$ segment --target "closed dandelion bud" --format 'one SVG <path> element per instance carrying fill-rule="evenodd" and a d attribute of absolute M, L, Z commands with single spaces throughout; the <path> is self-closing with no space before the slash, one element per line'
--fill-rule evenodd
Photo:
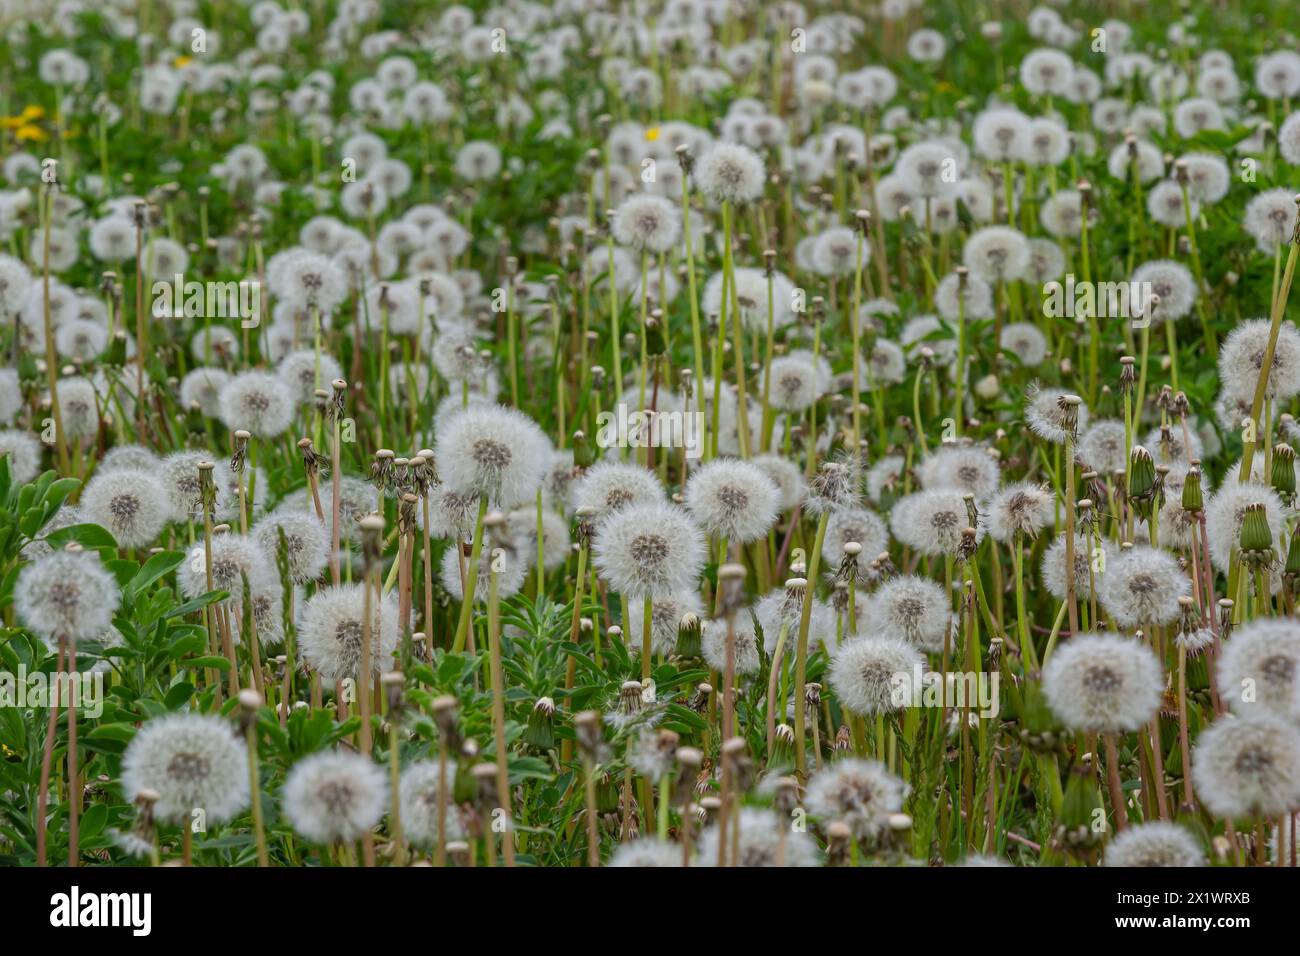
<path fill-rule="evenodd" d="M 1194 466 L 1188 470 L 1184 483 L 1181 503 L 1184 510 L 1193 515 L 1200 514 L 1203 510 L 1204 504 L 1201 480 L 1201 470 Z"/>
<path fill-rule="evenodd" d="M 1099 820 L 1105 821 L 1099 810 L 1104 811 L 1096 776 L 1089 761 L 1085 760 L 1076 765 L 1070 774 L 1063 800 L 1057 830 L 1058 837 L 1069 851 L 1082 851 L 1095 847 L 1101 842 L 1106 831 L 1095 824 Z"/>
<path fill-rule="evenodd" d="M 1135 368 L 1135 360 L 1133 356 L 1122 356 L 1120 359 L 1121 366 L 1120 379 L 1120 385 L 1121 391 L 1128 393 L 1132 393 L 1136 386 L 1137 378 Z"/>
<path fill-rule="evenodd" d="M 496 764 L 488 761 L 482 761 L 472 767 L 471 772 L 475 785 L 474 803 L 480 815 L 490 818 L 497 794 L 496 789 Z"/>
<path fill-rule="evenodd" d="M 717 572 L 719 593 L 717 603 L 719 611 L 724 614 L 732 614 L 744 604 L 744 582 L 746 571 L 744 565 L 733 563 L 721 565 Z"/>
<path fill-rule="evenodd" d="M 595 461 L 595 451 L 584 431 L 578 430 L 573 435 L 574 468 L 582 469 L 589 468 Z"/>
<path fill-rule="evenodd" d="M 621 684 L 619 699 L 619 711 L 625 719 L 632 717 L 640 712 L 642 705 L 642 685 L 640 681 L 630 680 Z"/>
<path fill-rule="evenodd" d="M 575 715 L 574 720 L 575 733 L 578 747 L 583 759 L 595 763 L 598 758 L 599 751 L 603 743 L 599 712 L 592 710 L 588 710 Z"/>
<path fill-rule="evenodd" d="M 726 740 L 721 747 L 721 758 L 724 764 L 730 768 L 735 786 L 741 791 L 748 790 L 753 781 L 753 762 L 748 752 L 748 748 L 744 739 L 739 737 L 733 737 Z"/>
<path fill-rule="evenodd" d="M 789 724 L 781 723 L 775 729 L 772 748 L 768 756 L 767 764 L 768 768 L 782 768 L 794 766 L 794 730 Z"/>
<path fill-rule="evenodd" d="M 701 621 L 698 615 L 693 612 L 687 612 L 681 619 L 678 630 L 678 638 L 675 650 L 676 656 L 689 659 L 698 658 L 701 653 Z"/>
<path fill-rule="evenodd" d="M 1020 684 L 1022 713 L 1021 728 L 1021 736 L 1026 745 L 1032 750 L 1043 753 L 1054 752 L 1058 749 L 1060 739 L 1059 725 L 1046 700 L 1040 680 L 1030 680 Z"/>
<path fill-rule="evenodd" d="M 442 740 L 450 752 L 456 752 L 460 750 L 461 741 L 456 714 L 458 703 L 457 699 L 451 695 L 442 695 L 435 699 L 431 706 L 434 723 Z"/>
<path fill-rule="evenodd" d="M 652 357 L 662 356 L 667 350 L 667 343 L 662 311 L 654 308 L 645 322 L 647 354 Z"/>
<path fill-rule="evenodd" d="M 852 832 L 849 826 L 842 821 L 835 821 L 827 826 L 826 831 L 827 838 L 826 863 L 827 867 L 841 867 L 850 865 L 850 849 L 852 837 Z"/>
<path fill-rule="evenodd" d="M 1149 519 L 1157 492 L 1157 478 L 1154 461 L 1148 450 L 1140 445 L 1134 445 L 1131 450 L 1129 475 L 1127 487 L 1127 496 L 1137 514 L 1145 520 Z"/>
<path fill-rule="evenodd" d="M 1274 447 L 1271 471 L 1271 484 L 1287 505 L 1292 504 L 1296 495 L 1295 460 L 1295 452 L 1289 444 L 1279 443 Z"/>
<path fill-rule="evenodd" d="M 1284 572 L 1294 578 L 1300 577 L 1300 530 L 1298 530 L 1290 536 L 1286 559 Z"/>
<path fill-rule="evenodd" d="M 545 751 L 553 748 L 555 744 L 553 721 L 556 708 L 551 697 L 542 697 L 536 701 L 529 716 L 524 735 L 525 742 L 538 749 Z"/>
<path fill-rule="evenodd" d="M 1273 529 L 1269 528 L 1269 520 L 1261 502 L 1245 506 L 1245 515 L 1242 521 L 1242 550 L 1247 554 L 1273 553 Z"/>
<path fill-rule="evenodd" d="M 378 515 L 367 515 L 358 522 L 361 533 L 362 557 L 362 566 L 367 571 L 377 569 L 382 559 L 384 519 Z"/>
<path fill-rule="evenodd" d="M 799 801 L 798 782 L 793 776 L 783 776 L 773 782 L 773 805 L 777 812 L 788 817 L 798 806 Z"/>
<path fill-rule="evenodd" d="M 1220 638 L 1226 640 L 1230 635 L 1232 628 L 1232 624 L 1234 608 L 1234 600 L 1225 598 L 1219 600 L 1218 604 L 1220 627 Z"/>
<path fill-rule="evenodd" d="M 703 764 L 703 754 L 699 749 L 692 747 L 679 747 L 675 754 L 678 770 L 674 785 L 673 803 L 682 807 L 687 806 L 693 798 L 697 779 Z"/>

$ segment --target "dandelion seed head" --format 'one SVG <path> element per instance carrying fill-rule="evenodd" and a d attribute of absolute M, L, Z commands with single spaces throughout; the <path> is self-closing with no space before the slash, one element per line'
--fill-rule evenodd
<path fill-rule="evenodd" d="M 1192 774 L 1197 797 L 1214 816 L 1238 820 L 1257 817 L 1275 818 L 1294 810 L 1300 803 L 1300 734 L 1291 722 L 1260 709 L 1246 717 L 1221 716 L 1200 733 L 1192 754 Z"/>
<path fill-rule="evenodd" d="M 155 818 L 164 823 L 189 823 L 194 808 L 202 809 L 208 822 L 219 823 L 232 819 L 247 806 L 249 799 L 249 780 L 245 744 L 237 735 L 233 726 L 217 716 L 193 713 L 173 713 L 153 718 L 144 723 L 129 744 L 123 757 L 121 783 L 124 794 L 132 801 L 137 800 L 143 790 L 152 790 L 159 796 L 151 808 Z"/>
<path fill-rule="evenodd" d="M 384 770 L 364 755 L 340 751 L 327 751 L 310 755 L 298 761 L 289 772 L 283 788 L 283 810 L 294 830 L 307 840 L 322 844 L 354 841 L 372 829 L 380 820 L 388 806 L 388 779 Z"/>
<path fill-rule="evenodd" d="M 1127 732 L 1143 727 L 1154 715 L 1162 698 L 1164 681 L 1160 664 L 1150 649 L 1136 639 L 1104 634 L 1080 634 L 1059 645 L 1043 668 L 1042 690 L 1052 711 L 1070 730 L 1090 732 Z"/>
<path fill-rule="evenodd" d="M 84 487 L 80 503 L 86 519 L 107 529 L 122 548 L 141 548 L 151 544 L 172 517 L 166 492 L 161 482 L 149 471 L 133 468 L 121 468 L 97 473 Z"/>

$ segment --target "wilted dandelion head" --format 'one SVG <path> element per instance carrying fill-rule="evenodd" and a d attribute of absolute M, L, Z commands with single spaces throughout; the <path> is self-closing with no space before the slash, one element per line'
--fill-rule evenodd
<path fill-rule="evenodd" d="M 832 763 L 813 774 L 809 780 L 805 803 L 809 811 L 827 823 L 838 821 L 847 824 L 856 839 L 875 840 L 888 829 L 890 816 L 901 811 L 909 789 L 905 782 L 888 771 L 884 764 L 874 760 L 847 758 Z"/>
<path fill-rule="evenodd" d="M 303 511 L 291 506 L 281 506 L 255 523 L 250 534 L 261 548 L 271 564 L 276 567 L 281 550 L 281 534 L 290 578 L 293 582 L 303 584 L 318 577 L 328 560 L 330 544 L 329 532 L 314 512 Z"/>
<path fill-rule="evenodd" d="M 1247 717 L 1222 716 L 1201 732 L 1192 755 L 1192 772 L 1197 797 L 1214 816 L 1233 819 L 1260 817 L 1276 818 L 1300 807 L 1300 734 L 1291 722 L 1266 711 L 1257 710 Z"/>
<path fill-rule="evenodd" d="M 231 430 L 244 429 L 259 438 L 271 438 L 282 434 L 292 422 L 294 411 L 293 394 L 281 379 L 270 373 L 259 371 L 247 371 L 232 377 L 221 391 L 219 396 L 221 421 Z"/>
<path fill-rule="evenodd" d="M 745 146 L 734 143 L 718 142 L 695 163 L 693 176 L 700 191 L 717 203 L 726 202 L 740 204 L 751 202 L 762 194 L 765 176 L 763 162 L 756 152 Z"/>
<path fill-rule="evenodd" d="M 912 703 L 916 675 L 924 671 L 924 659 L 916 645 L 901 637 L 889 636 L 866 636 L 852 638 L 841 643 L 832 654 L 828 680 L 840 703 L 852 713 L 863 716 L 894 712 Z"/>
<path fill-rule="evenodd" d="M 1262 708 L 1284 716 L 1291 713 L 1297 702 L 1297 677 L 1300 673 L 1300 627 L 1294 619 L 1274 619 L 1260 618 L 1235 628 L 1228 640 L 1224 641 L 1217 662 L 1218 685 L 1221 696 L 1231 709 L 1244 715 Z"/>
<path fill-rule="evenodd" d="M 171 518 L 170 504 L 162 483 L 151 472 L 130 468 L 99 471 L 85 486 L 80 503 L 87 520 L 106 528 L 122 548 L 139 548 L 151 544 Z"/>
<path fill-rule="evenodd" d="M 896 502 L 891 515 L 891 529 L 896 539 L 924 555 L 935 557 L 956 556 L 964 530 L 972 526 L 963 491 L 952 489 L 932 489 L 907 495 Z M 977 541 L 983 536 L 983 520 L 975 525 Z"/>
<path fill-rule="evenodd" d="M 813 867 L 820 864 L 816 842 L 805 832 L 791 829 L 788 818 L 770 809 L 744 806 L 738 812 L 739 834 L 738 856 L 733 857 L 728 848 L 727 864 L 744 867 Z M 696 866 L 717 866 L 721 833 L 717 824 L 711 824 L 702 831 L 697 847 Z"/>
<path fill-rule="evenodd" d="M 598 518 L 611 514 L 627 506 L 664 501 L 664 490 L 655 473 L 644 467 L 615 460 L 602 460 L 589 467 L 572 485 L 570 504 L 575 510 L 588 509 Z"/>
<path fill-rule="evenodd" d="M 298 761 L 289 772 L 283 791 L 283 810 L 294 830 L 309 841 L 322 844 L 357 840 L 379 822 L 388 805 L 388 776 L 382 768 L 364 755 L 340 751 L 315 753 Z"/>
<path fill-rule="evenodd" d="M 502 506 L 509 507 L 532 500 L 545 475 L 550 457 L 550 444 L 535 422 L 523 413 L 503 406 L 471 406 L 446 419 L 438 435 L 436 453 L 442 480 L 458 492 L 481 495 Z"/>
<path fill-rule="evenodd" d="M 1089 411 L 1086 405 L 1079 401 L 1073 413 L 1069 412 L 1062 401 L 1068 394 L 1065 390 L 1054 388 L 1041 388 L 1035 383 L 1027 389 L 1024 413 L 1026 422 L 1033 433 L 1046 441 L 1056 444 L 1063 444 L 1068 437 L 1086 431 L 1089 419 Z M 1072 413 L 1075 424 L 1070 428 Z"/>
<path fill-rule="evenodd" d="M 715 459 L 693 471 L 685 487 L 685 505 L 699 527 L 708 535 L 731 542 L 745 544 L 765 535 L 775 522 L 778 508 L 778 489 L 762 469 L 746 461 L 735 459 Z"/>
<path fill-rule="evenodd" d="M 984 446 L 951 443 L 941 445 L 923 458 L 917 470 L 917 475 L 924 489 L 952 489 L 974 494 L 977 500 L 983 502 L 996 492 L 1000 479 L 1000 471 L 998 463 Z"/>
<path fill-rule="evenodd" d="M 1109 867 L 1195 867 L 1205 865 L 1205 853 L 1200 843 L 1190 830 L 1178 824 L 1158 820 L 1135 825 L 1115 834 L 1106 846 L 1101 865 Z"/>
<path fill-rule="evenodd" d="M 103 565 L 97 553 L 61 550 L 52 552 L 36 559 L 20 570 L 13 589 L 13 604 L 18 617 L 29 630 L 45 639 L 92 639 L 108 629 L 120 601 L 119 587 L 113 576 Z"/>
<path fill-rule="evenodd" d="M 1067 728 L 1078 731 L 1121 732 L 1134 730 L 1146 724 L 1156 712 L 1163 694 L 1164 682 L 1161 666 L 1153 652 L 1139 641 L 1130 638 L 1101 634 L 1082 634 L 1060 644 L 1043 669 L 1042 688 L 1050 707 Z"/>
<path fill-rule="evenodd" d="M 1143 545 L 1136 545 L 1111 559 L 1100 582 L 1099 598 L 1117 626 L 1127 628 L 1158 626 L 1172 623 L 1179 614 L 1178 598 L 1190 593 L 1190 583 L 1174 556 L 1163 550 Z"/>
<path fill-rule="evenodd" d="M 122 760 L 121 786 L 127 798 L 134 801 L 147 789 L 159 795 L 151 811 L 160 822 L 189 824 L 193 810 L 202 809 L 209 824 L 230 820 L 247 806 L 249 799 L 249 779 L 245 745 L 233 726 L 217 716 L 193 713 L 175 713 L 156 717 L 144 723 L 127 748 Z"/>
<path fill-rule="evenodd" d="M 680 592 L 694 587 L 704 561 L 704 536 L 684 510 L 665 503 L 655 502 L 629 505 L 602 520 L 597 527 L 593 542 L 593 552 L 595 567 L 612 589 L 626 595 L 655 596 Z"/>
<path fill-rule="evenodd" d="M 320 589 L 304 604 L 298 634 L 299 646 L 305 662 L 319 672 L 323 681 L 336 681 L 349 678 L 363 682 L 367 679 L 361 672 L 366 599 L 362 584 L 346 584 Z M 370 602 L 371 677 L 389 669 L 398 636 L 398 609 L 394 595 L 376 600 L 372 594 Z"/>

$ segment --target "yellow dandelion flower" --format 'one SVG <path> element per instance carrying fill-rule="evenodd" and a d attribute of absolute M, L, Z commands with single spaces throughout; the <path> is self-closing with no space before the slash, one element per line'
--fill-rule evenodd
<path fill-rule="evenodd" d="M 48 138 L 47 134 L 39 127 L 29 124 L 18 127 L 15 135 L 21 141 L 43 142 Z"/>
<path fill-rule="evenodd" d="M 660 135 L 660 128 L 656 126 L 646 129 L 645 134 L 645 139 L 650 142 L 657 141 Z"/>

